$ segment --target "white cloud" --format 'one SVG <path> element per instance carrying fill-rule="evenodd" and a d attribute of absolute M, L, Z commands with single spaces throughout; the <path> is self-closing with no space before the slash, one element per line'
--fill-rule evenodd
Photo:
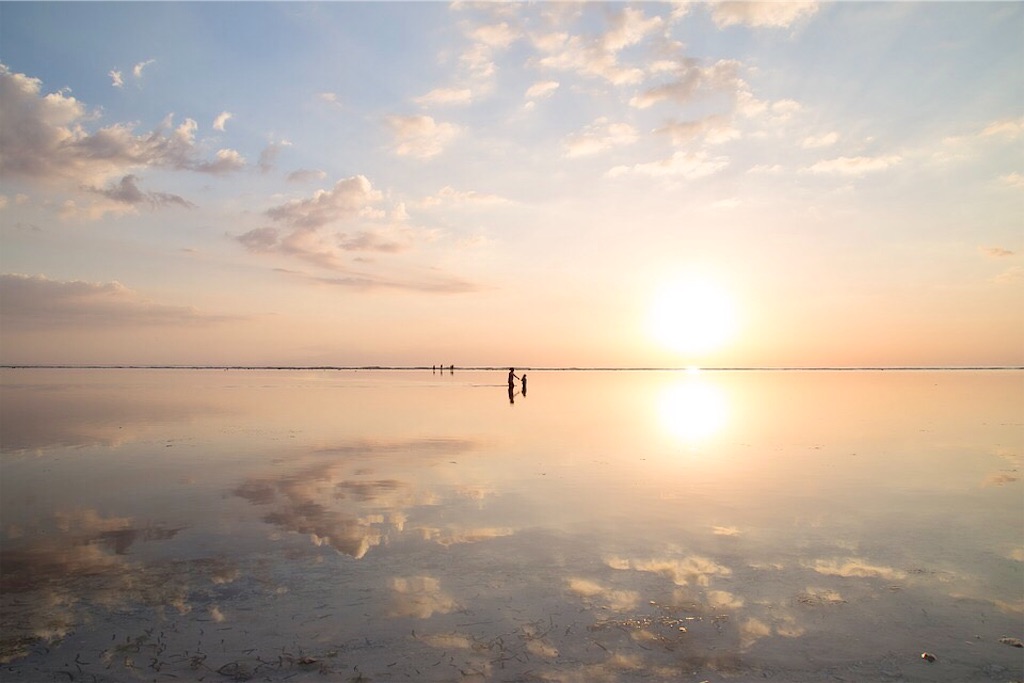
<path fill-rule="evenodd" d="M 449 186 L 445 186 L 439 190 L 437 194 L 423 199 L 421 204 L 426 207 L 445 205 L 455 205 L 459 206 L 474 205 L 494 205 L 507 204 L 511 201 L 496 194 L 484 193 L 472 190 L 466 191 L 457 190 Z"/>
<path fill-rule="evenodd" d="M 806 17 L 813 16 L 818 10 L 819 2 L 787 2 L 774 0 L 772 1 L 722 1 L 710 3 L 711 16 L 716 25 L 720 28 L 736 25 L 744 25 L 754 27 L 786 27 Z"/>
<path fill-rule="evenodd" d="M 231 150 L 221 150 L 212 161 L 201 161 L 195 138 L 197 125 L 193 119 L 186 119 L 175 128 L 171 115 L 149 134 L 136 136 L 130 124 L 115 123 L 91 132 L 85 127 L 95 119 L 80 101 L 62 91 L 41 95 L 41 81 L 23 74 L 14 73 L 0 63 L 0 176 L 51 181 L 66 181 L 73 187 L 94 187 L 146 167 L 221 173 L 240 168 L 244 161 L 238 153 Z"/>
<path fill-rule="evenodd" d="M 120 70 L 114 69 L 107 73 L 111 78 L 113 87 L 123 88 L 124 82 L 122 74 Z"/>
<path fill-rule="evenodd" d="M 642 10 L 629 7 L 611 17 L 608 29 L 596 37 L 569 34 L 557 31 L 535 34 L 531 36 L 534 46 L 541 54 L 537 62 L 542 68 L 572 72 L 582 76 L 603 79 L 614 85 L 626 85 L 640 83 L 645 77 L 645 69 L 619 63 L 619 54 L 627 47 L 637 44 L 662 26 L 663 20 L 658 16 L 647 18 Z"/>
<path fill-rule="evenodd" d="M 141 79 L 143 74 L 143 70 L 148 66 L 152 64 L 157 60 L 154 59 L 151 59 L 135 64 L 133 68 L 133 74 L 136 79 Z"/>
<path fill-rule="evenodd" d="M 680 146 L 703 136 L 709 144 L 719 144 L 739 137 L 739 131 L 732 127 L 726 117 L 716 115 L 692 121 L 671 121 L 654 132 L 669 135 L 673 145 Z"/>
<path fill-rule="evenodd" d="M 814 173 L 858 176 L 870 173 L 883 171 L 893 167 L 902 162 L 902 158 L 898 155 L 887 155 L 875 157 L 839 157 L 834 159 L 820 161 L 811 166 L 808 170 Z"/>
<path fill-rule="evenodd" d="M 994 136 L 1001 136 L 1011 138 L 1015 138 L 1024 133 L 1024 117 L 1016 119 L 1005 119 L 994 122 L 986 127 L 980 134 L 985 137 Z"/>
<path fill-rule="evenodd" d="M 233 117 L 232 113 L 225 111 L 219 114 L 215 119 L 212 126 L 216 130 L 221 131 L 225 131 L 225 125 L 227 121 Z"/>
<path fill-rule="evenodd" d="M 560 84 L 557 81 L 549 80 L 535 83 L 528 88 L 525 94 L 525 98 L 533 100 L 546 98 L 551 96 L 558 89 Z"/>
<path fill-rule="evenodd" d="M 405 116 L 393 115 L 385 119 L 395 135 L 394 152 L 400 156 L 410 156 L 422 159 L 428 159 L 441 153 L 444 149 L 458 134 L 459 128 L 453 124 L 436 122 L 431 116 Z"/>
<path fill-rule="evenodd" d="M 463 105 L 470 104 L 473 100 L 473 92 L 468 88 L 437 88 L 413 100 L 418 104 L 425 106 L 452 105 Z"/>
<path fill-rule="evenodd" d="M 809 136 L 804 139 L 801 144 L 802 148 L 807 149 L 814 149 L 828 147 L 832 146 L 838 141 L 839 137 L 838 133 L 834 132 L 827 133 L 815 136 Z"/>
<path fill-rule="evenodd" d="M 610 148 L 632 144 L 637 140 L 637 133 L 633 126 L 626 123 L 613 123 L 602 117 L 579 132 L 568 137 L 565 142 L 566 157 L 573 158 L 595 154 Z"/>
<path fill-rule="evenodd" d="M 687 179 L 696 179 L 712 175 L 727 167 L 729 163 L 728 159 L 724 157 L 709 157 L 706 152 L 685 152 L 679 151 L 667 159 L 628 166 L 617 166 L 608 171 L 607 176 L 613 178 L 629 174 L 645 175 L 651 177 L 681 177 Z"/>

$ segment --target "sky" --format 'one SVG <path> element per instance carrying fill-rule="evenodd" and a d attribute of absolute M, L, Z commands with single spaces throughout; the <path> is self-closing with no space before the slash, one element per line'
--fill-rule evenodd
<path fill-rule="evenodd" d="M 1015 2 L 490 3 L 390 2 L 74 3 L 0 2 L 0 364 L 600 366 L 604 367 L 1024 365 L 1024 3 Z"/>

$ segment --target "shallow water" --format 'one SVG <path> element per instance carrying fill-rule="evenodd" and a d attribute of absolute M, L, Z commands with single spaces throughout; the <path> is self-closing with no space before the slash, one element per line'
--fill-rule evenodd
<path fill-rule="evenodd" d="M 1000 639 L 1024 637 L 1024 499 L 1020 474 L 1024 429 L 1024 371 L 777 372 L 529 372 L 528 395 L 508 396 L 502 372 L 118 370 L 0 370 L 0 514 L 0 678 L 7 680 L 373 680 L 455 681 L 810 680 L 962 681 L 1024 679 L 1023 651 Z"/>

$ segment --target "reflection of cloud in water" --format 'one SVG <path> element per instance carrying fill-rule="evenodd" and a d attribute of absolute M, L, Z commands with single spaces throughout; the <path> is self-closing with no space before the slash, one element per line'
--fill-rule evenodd
<path fill-rule="evenodd" d="M 906 577 L 906 572 L 889 567 L 869 564 L 866 560 L 858 558 L 848 558 L 844 559 L 817 560 L 811 565 L 804 565 L 819 573 L 825 575 L 866 578 L 875 577 L 887 580 L 899 580 Z"/>
<path fill-rule="evenodd" d="M 315 463 L 278 476 L 250 477 L 235 488 L 234 494 L 258 506 L 270 508 L 263 520 L 286 531 L 305 534 L 315 546 L 326 546 L 357 559 L 364 557 L 371 548 L 385 542 L 389 534 L 406 531 L 408 519 L 407 509 L 418 506 L 437 506 L 441 501 L 437 494 L 393 477 L 371 478 L 375 469 L 367 466 L 367 459 L 384 458 L 375 465 L 387 465 L 391 456 L 402 455 L 417 457 L 417 462 L 429 464 L 431 459 L 422 456 L 446 457 L 475 448 L 473 442 L 459 439 L 413 439 L 404 441 L 378 442 L 363 440 L 316 450 Z M 446 545 L 483 541 L 513 534 L 513 529 L 494 527 L 464 529 L 421 526 L 408 530 L 418 532 L 422 538 Z M 489 488 L 463 485 L 454 488 L 454 495 L 473 500 L 481 499 Z"/>
<path fill-rule="evenodd" d="M 628 590 L 614 590 L 606 588 L 595 581 L 581 578 L 569 578 L 569 591 L 577 595 L 589 599 L 600 599 L 604 607 L 616 611 L 626 611 L 635 609 L 641 598 L 636 591 Z"/>
<path fill-rule="evenodd" d="M 414 528 L 421 533 L 423 539 L 433 541 L 444 547 L 461 544 L 476 543 L 513 535 L 515 531 L 508 527 L 496 527 L 460 529 L 451 527 L 445 528 L 418 527 Z"/>
<path fill-rule="evenodd" d="M 732 570 L 713 561 L 708 558 L 695 555 L 679 559 L 673 558 L 656 558 L 640 560 L 614 557 L 605 561 L 607 565 L 616 569 L 632 569 L 638 571 L 656 573 L 670 578 L 675 584 L 680 586 L 691 585 L 708 586 L 712 577 L 717 576 L 722 577 L 732 575 Z"/>
<path fill-rule="evenodd" d="M 89 620 L 87 613 L 91 606 L 101 606 L 111 610 L 137 605 L 170 606 L 183 613 L 190 610 L 187 599 L 189 592 L 180 567 L 145 567 L 129 561 L 128 549 L 137 542 L 161 541 L 173 538 L 182 529 L 157 526 L 139 526 L 131 518 L 105 517 L 93 509 L 59 512 L 32 527 L 20 529 L 5 540 L 0 572 L 0 619 L 2 637 L 0 659 L 10 660 L 24 655 L 32 642 L 62 639 Z M 228 581 L 233 570 L 221 568 L 221 581 Z"/>
<path fill-rule="evenodd" d="M 422 619 L 426 619 L 435 614 L 447 614 L 457 609 L 458 605 L 452 597 L 441 589 L 440 581 L 433 577 L 423 576 L 393 578 L 390 583 L 393 594 L 388 615 L 395 617 L 412 617 Z"/>

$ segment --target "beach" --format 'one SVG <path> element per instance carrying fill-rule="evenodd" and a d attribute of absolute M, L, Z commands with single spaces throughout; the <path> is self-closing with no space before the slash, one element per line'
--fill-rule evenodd
<path fill-rule="evenodd" d="M 1019 370 L 837 371 L 550 371 L 528 369 L 529 393 L 509 392 L 502 371 L 435 371 L 427 370 L 2 369 L 0 398 L 0 679 L 29 681 L 315 681 L 745 681 L 948 681 L 1024 679 L 1024 535 L 1020 473 L 1024 430 L 1024 372 Z"/>

